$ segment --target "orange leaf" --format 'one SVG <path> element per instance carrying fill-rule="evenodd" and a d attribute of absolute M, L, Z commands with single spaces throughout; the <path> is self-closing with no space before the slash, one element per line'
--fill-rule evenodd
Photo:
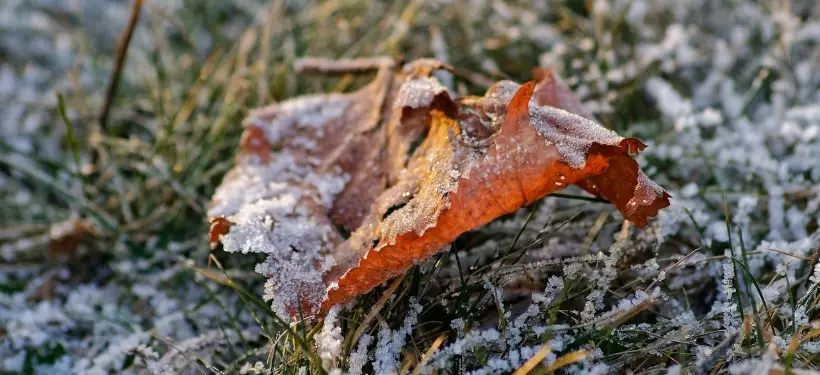
<path fill-rule="evenodd" d="M 219 241 L 220 236 L 228 232 L 231 224 L 224 216 L 218 216 L 210 219 L 209 237 L 209 242 L 211 249 L 215 248 Z"/>
<path fill-rule="evenodd" d="M 482 97 L 453 98 L 429 73 L 444 66 L 432 60 L 418 60 L 398 69 L 381 59 L 375 81 L 355 93 L 302 97 L 255 111 L 249 118 L 237 163 L 217 190 L 210 212 L 212 240 L 219 239 L 227 251 L 268 253 L 268 259 L 256 269 L 267 276 L 266 296 L 280 315 L 294 314 L 298 305 L 310 315 L 363 293 L 436 253 L 460 235 L 574 183 L 614 204 L 626 218 L 641 227 L 669 202 L 667 193 L 648 179 L 630 155 L 646 147 L 639 140 L 621 137 L 597 124 L 567 87 L 549 69 L 536 72 L 537 80 L 521 85 L 506 81 L 498 82 Z M 362 70 L 362 65 L 344 61 L 338 64 Z M 321 70 L 339 72 L 328 61 Z"/>

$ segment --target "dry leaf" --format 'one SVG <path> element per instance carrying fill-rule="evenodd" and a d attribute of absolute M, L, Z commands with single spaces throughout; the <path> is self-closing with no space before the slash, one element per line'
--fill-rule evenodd
<path fill-rule="evenodd" d="M 78 217 L 72 217 L 64 221 L 54 224 L 50 227 L 49 234 L 49 243 L 47 251 L 47 259 L 52 262 L 63 260 L 74 256 L 78 246 L 91 232 L 91 227 L 87 222 Z"/>
<path fill-rule="evenodd" d="M 301 97 L 255 111 L 248 117 L 237 162 L 216 192 L 209 213 L 212 222 L 211 241 L 221 240 L 227 252 L 267 252 L 268 258 L 256 270 L 268 277 L 265 298 L 273 300 L 273 309 L 282 316 L 293 315 L 300 309 L 309 316 L 363 293 L 433 255 L 460 235 L 574 183 L 614 204 L 631 221 L 640 226 L 669 203 L 666 192 L 648 179 L 631 156 L 645 147 L 638 139 L 624 138 L 598 125 L 566 86 L 549 70 L 539 70 L 535 81 L 520 85 L 506 80 L 493 85 L 483 97 L 452 98 L 430 71 L 448 67 L 431 60 L 417 60 L 398 70 L 390 59 L 332 61 L 310 60 L 301 68 L 326 72 L 378 70 L 373 83 L 353 93 Z"/>

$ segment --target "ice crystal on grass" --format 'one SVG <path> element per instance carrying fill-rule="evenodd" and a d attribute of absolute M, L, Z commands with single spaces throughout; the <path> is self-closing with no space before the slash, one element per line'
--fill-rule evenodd
<path fill-rule="evenodd" d="M 399 355 L 402 351 L 418 320 L 418 316 L 421 312 L 423 307 L 414 300 L 416 299 L 411 299 L 410 304 L 410 310 L 407 314 L 398 330 L 394 331 L 385 325 L 380 326 L 375 354 L 374 370 L 376 374 L 389 374 L 398 372 L 399 368 Z"/>
<path fill-rule="evenodd" d="M 737 322 L 736 316 L 737 312 L 737 305 L 733 298 L 737 291 L 736 291 L 734 286 L 735 280 L 735 269 L 733 256 L 730 250 L 726 250 L 724 253 L 723 274 L 721 293 L 722 297 L 722 312 L 724 317 L 723 322 L 724 327 L 727 331 L 731 331 L 736 328 Z"/>
<path fill-rule="evenodd" d="M 131 352 L 147 342 L 150 336 L 145 332 L 140 332 L 129 336 L 124 339 L 112 344 L 107 350 L 101 353 L 91 361 L 91 366 L 83 372 L 92 375 L 104 375 L 117 368 L 121 368 L 125 359 Z"/>
<path fill-rule="evenodd" d="M 430 363 L 432 368 L 442 368 L 448 366 L 450 360 L 455 356 L 467 354 L 478 348 L 482 348 L 493 347 L 497 345 L 498 341 L 501 337 L 499 332 L 493 328 L 486 330 L 479 330 L 467 332 L 463 337 L 439 351 L 431 358 Z"/>
<path fill-rule="evenodd" d="M 343 338 L 341 332 L 341 327 L 338 326 L 338 316 L 341 308 L 338 306 L 330 309 L 324 319 L 322 329 L 315 337 L 316 347 L 323 364 L 326 368 L 335 362 L 341 351 Z"/>
<path fill-rule="evenodd" d="M 483 375 L 502 374 L 512 372 L 519 368 L 528 358 L 533 356 L 538 349 L 535 347 L 521 347 L 519 348 L 512 348 L 503 356 L 489 358 L 487 361 L 487 365 L 481 368 L 468 372 L 469 375 Z M 545 362 L 554 362 L 554 354 L 550 354 Z"/>
<path fill-rule="evenodd" d="M 559 290 L 563 289 L 564 285 L 562 280 L 555 276 L 553 276 L 548 279 L 547 285 L 543 293 L 534 293 L 532 296 L 532 301 L 525 311 L 516 317 L 512 323 L 507 328 L 508 344 L 513 346 L 518 344 L 523 341 L 523 334 L 527 332 L 528 324 L 528 320 L 537 316 L 553 302 Z"/>
<path fill-rule="evenodd" d="M 253 363 L 253 364 L 249 362 L 244 364 L 240 369 L 239 372 L 240 375 L 263 374 L 266 369 L 264 363 L 260 361 Z"/>
<path fill-rule="evenodd" d="M 601 271 L 594 271 L 591 278 L 595 283 L 595 287 L 586 297 L 587 301 L 581 314 L 582 319 L 588 322 L 592 320 L 596 312 L 604 308 L 604 295 L 609 288 L 611 283 L 617 276 L 616 264 L 622 255 L 625 246 L 630 246 L 625 236 L 620 236 L 610 248 L 610 252 L 604 261 L 604 265 Z"/>
<path fill-rule="evenodd" d="M 368 348 L 373 340 L 372 335 L 365 334 L 360 338 L 355 351 L 350 356 L 348 360 L 348 373 L 351 375 L 361 375 L 364 365 L 367 364 L 369 357 L 368 352 Z"/>

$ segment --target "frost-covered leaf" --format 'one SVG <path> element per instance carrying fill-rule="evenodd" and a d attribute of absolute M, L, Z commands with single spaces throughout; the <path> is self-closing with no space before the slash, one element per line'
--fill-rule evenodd
<path fill-rule="evenodd" d="M 627 219 L 642 227 L 660 209 L 669 205 L 667 193 L 647 178 L 630 155 L 646 147 L 637 139 L 621 137 L 597 124 L 573 94 L 550 70 L 539 70 L 536 81 L 520 85 L 506 80 L 493 85 L 483 97 L 452 98 L 430 71 L 446 67 L 432 60 L 417 60 L 397 70 L 392 62 L 383 58 L 369 67 L 379 70 L 373 82 L 355 93 L 301 97 L 258 110 L 245 121 L 246 128 L 236 166 L 230 171 L 216 193 L 209 213 L 212 223 L 211 240 L 220 240 L 228 252 L 265 252 L 269 258 L 256 269 L 267 277 L 266 294 L 279 315 L 292 315 L 300 302 L 303 312 L 313 314 L 359 295 L 431 256 L 460 235 L 574 183 L 614 204 Z M 362 65 L 349 60 L 340 62 L 312 61 L 324 71 L 338 71 L 337 66 L 362 71 Z"/>

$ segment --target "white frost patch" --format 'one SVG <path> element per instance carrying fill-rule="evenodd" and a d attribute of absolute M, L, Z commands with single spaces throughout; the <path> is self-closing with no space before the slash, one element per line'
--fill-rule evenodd
<path fill-rule="evenodd" d="M 351 354 L 348 360 L 349 368 L 348 375 L 361 375 L 363 367 L 367 362 L 369 358 L 367 351 L 369 346 L 372 341 L 372 336 L 368 334 L 364 334 L 359 340 L 357 348 L 355 352 Z"/>
<path fill-rule="evenodd" d="M 544 308 L 549 307 L 554 300 L 558 292 L 564 288 L 563 280 L 556 276 L 551 276 L 548 280 L 544 293 L 533 293 L 532 298 L 532 302 L 524 312 L 519 315 L 507 329 L 507 341 L 509 345 L 519 345 L 524 339 L 524 335 L 529 327 L 527 322 L 540 314 Z M 463 332 L 463 321 L 461 321 L 462 327 L 459 332 Z M 456 322 L 454 320 L 451 325 Z"/>
<path fill-rule="evenodd" d="M 92 361 L 93 365 L 89 368 L 84 370 L 82 373 L 90 375 L 100 375 L 109 374 L 112 370 L 121 368 L 123 362 L 130 353 L 132 351 L 149 340 L 151 336 L 146 332 L 140 331 L 116 342 L 111 343 L 106 351 L 96 356 Z M 76 366 L 74 370 L 79 372 L 81 366 Z"/>
<path fill-rule="evenodd" d="M 431 104 L 435 97 L 441 93 L 446 93 L 447 89 L 434 77 L 415 77 L 403 83 L 399 90 L 398 96 L 394 104 L 394 108 L 401 108 L 405 107 L 414 108 L 420 108 L 427 107 Z"/>
<path fill-rule="evenodd" d="M 273 153 L 267 165 L 261 163 L 253 156 L 240 158 L 238 164 L 214 194 L 214 205 L 208 212 L 209 217 L 225 217 L 231 224 L 229 232 L 219 237 L 226 251 L 244 253 L 255 252 L 268 254 L 266 261 L 257 265 L 256 271 L 268 277 L 265 287 L 265 298 L 273 300 L 273 309 L 283 318 L 290 316 L 286 308 L 296 306 L 299 300 L 315 306 L 322 302 L 327 293 L 321 276 L 334 265 L 334 258 L 329 254 L 333 246 L 335 233 L 328 222 L 322 220 L 316 212 L 329 209 L 335 196 L 342 191 L 349 177 L 337 169 L 324 174 L 318 174 L 296 163 L 295 159 L 287 152 Z"/>
<path fill-rule="evenodd" d="M 692 104 L 686 100 L 666 81 L 657 77 L 652 77 L 647 80 L 646 87 L 647 91 L 655 100 L 659 110 L 666 116 L 672 118 L 678 118 L 690 114 L 692 110 Z"/>
<path fill-rule="evenodd" d="M 332 119 L 342 117 L 352 103 L 352 99 L 349 95 L 341 94 L 329 94 L 301 97 L 297 98 L 253 111 L 250 115 L 246 123 L 263 129 L 267 140 L 271 144 L 277 144 L 284 138 L 284 134 L 293 132 L 297 130 L 308 130 L 315 133 L 315 138 L 323 137 L 326 124 Z"/>
<path fill-rule="evenodd" d="M 316 346 L 324 368 L 328 369 L 335 363 L 337 358 L 341 352 L 342 348 L 343 337 L 341 332 L 341 328 L 338 324 L 338 315 L 341 307 L 337 305 L 329 310 L 324 320 L 322 329 L 315 337 Z"/>
<path fill-rule="evenodd" d="M 448 363 L 445 361 L 455 355 L 461 355 L 469 352 L 476 347 L 484 347 L 491 343 L 499 344 L 501 337 L 500 333 L 495 329 L 491 328 L 486 330 L 476 330 L 468 332 L 463 338 L 457 340 L 453 343 L 444 348 L 431 358 L 430 363 L 437 363 L 437 367 L 443 367 Z"/>
<path fill-rule="evenodd" d="M 632 298 L 625 298 L 618 301 L 617 305 L 609 311 L 598 316 L 594 320 L 595 326 L 600 327 L 606 326 L 620 318 L 625 314 L 630 312 L 634 309 L 640 307 L 644 302 L 659 299 L 662 295 L 660 288 L 656 288 L 649 293 L 642 290 L 637 291 Z"/>
<path fill-rule="evenodd" d="M 266 368 L 264 362 L 258 361 L 254 363 L 247 362 L 243 364 L 239 371 L 239 375 L 259 374 L 263 374 Z"/>
<path fill-rule="evenodd" d="M 418 317 L 422 310 L 422 306 L 416 302 L 415 298 L 410 298 L 410 308 L 402 324 L 398 331 L 393 331 L 383 324 L 378 335 L 378 342 L 375 351 L 374 373 L 379 374 L 389 374 L 398 372 L 399 368 L 399 356 L 407 341 L 407 337 L 411 335 L 413 329 L 418 321 Z"/>
<path fill-rule="evenodd" d="M 555 145 L 565 162 L 574 168 L 582 168 L 585 164 L 587 152 L 593 143 L 616 146 L 624 139 L 613 131 L 605 128 L 593 121 L 561 109 L 548 106 L 539 106 L 531 99 L 529 106 L 530 123 L 536 128 L 539 135 L 545 138 L 549 143 Z"/>

